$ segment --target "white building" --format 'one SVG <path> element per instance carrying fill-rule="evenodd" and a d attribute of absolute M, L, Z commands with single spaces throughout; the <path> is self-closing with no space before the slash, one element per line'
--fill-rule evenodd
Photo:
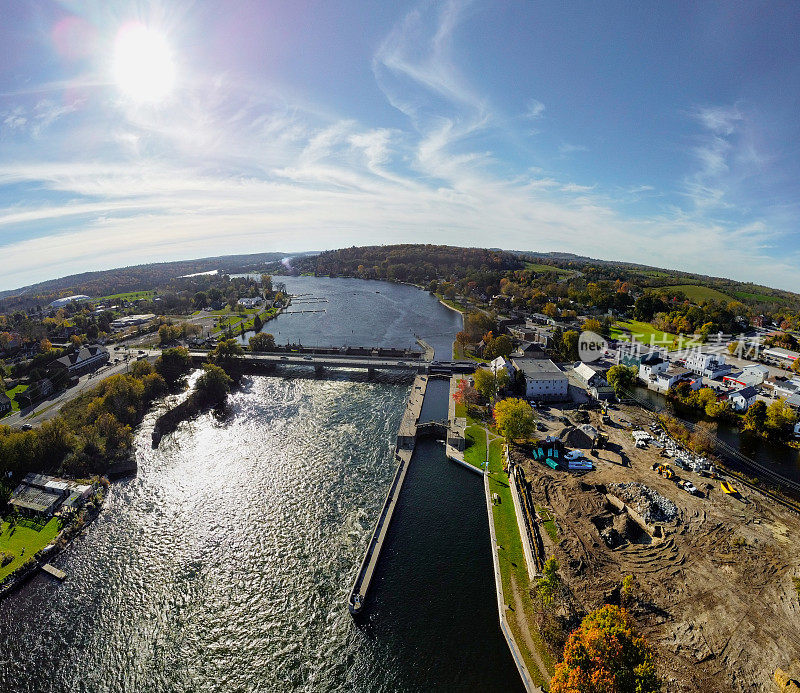
<path fill-rule="evenodd" d="M 124 316 L 111 322 L 111 328 L 114 330 L 120 330 L 148 323 L 156 319 L 156 314 L 140 314 L 138 315 Z"/>
<path fill-rule="evenodd" d="M 261 305 L 263 301 L 259 296 L 254 298 L 238 298 L 237 304 L 246 308 L 253 308 Z"/>
<path fill-rule="evenodd" d="M 54 301 L 50 303 L 49 307 L 54 308 L 59 308 L 68 305 L 73 301 L 78 302 L 82 302 L 87 301 L 92 299 L 86 295 L 72 295 L 72 296 L 61 298 Z"/>
<path fill-rule="evenodd" d="M 800 357 L 800 353 L 782 348 L 778 347 L 773 347 L 763 350 L 762 355 L 766 357 L 770 357 L 786 363 L 792 363 Z"/>
<path fill-rule="evenodd" d="M 685 367 L 695 373 L 709 378 L 716 379 L 723 376 L 731 371 L 731 366 L 726 363 L 724 355 L 716 353 L 703 352 L 699 349 L 688 350 L 685 359 Z"/>
<path fill-rule="evenodd" d="M 526 398 L 541 401 L 563 401 L 568 399 L 568 379 L 565 373 L 558 368 L 551 360 L 547 359 L 513 358 L 512 363 L 514 368 L 524 376 L 526 388 Z"/>
<path fill-rule="evenodd" d="M 747 387 L 740 390 L 733 392 L 728 395 L 728 399 L 731 403 L 733 409 L 738 412 L 745 412 L 756 400 L 758 392 L 755 387 Z"/>
<path fill-rule="evenodd" d="M 582 363 L 573 368 L 573 372 L 585 383 L 587 387 L 598 386 L 607 386 L 608 384 L 600 371 L 586 363 Z"/>

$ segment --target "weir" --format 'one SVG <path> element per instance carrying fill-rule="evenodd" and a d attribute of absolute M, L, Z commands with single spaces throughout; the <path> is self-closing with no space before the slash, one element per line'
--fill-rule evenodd
<path fill-rule="evenodd" d="M 362 613 L 370 585 L 402 487 L 413 454 L 416 441 L 418 424 L 428 382 L 427 376 L 416 375 L 398 432 L 394 456 L 399 463 L 388 492 L 348 598 L 348 608 L 354 616 Z"/>

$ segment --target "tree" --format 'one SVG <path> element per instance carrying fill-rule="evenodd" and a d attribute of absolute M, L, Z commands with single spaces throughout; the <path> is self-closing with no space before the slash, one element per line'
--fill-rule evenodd
<path fill-rule="evenodd" d="M 497 403 L 494 408 L 494 420 L 498 429 L 508 442 L 527 439 L 533 436 L 536 429 L 536 421 L 532 408 L 525 400 L 517 398 L 508 398 Z"/>
<path fill-rule="evenodd" d="M 589 331 L 593 332 L 597 334 L 602 334 L 603 330 L 603 326 L 600 321 L 595 318 L 589 318 L 584 322 L 583 327 L 583 331 Z"/>
<path fill-rule="evenodd" d="M 580 336 L 578 332 L 574 330 L 566 330 L 561 337 L 560 353 L 565 360 L 570 361 L 577 361 L 579 357 L 578 345 Z"/>
<path fill-rule="evenodd" d="M 626 610 L 616 606 L 607 605 L 585 616 L 580 626 L 569 637 L 564 649 L 563 661 L 556 666 L 550 689 L 551 693 L 654 693 L 660 690 L 661 684 L 655 668 L 655 654 L 652 648 L 635 630 L 631 618 Z"/>
<path fill-rule="evenodd" d="M 218 343 L 214 349 L 210 354 L 210 358 L 215 361 L 223 363 L 236 359 L 237 357 L 242 356 L 244 352 L 242 347 L 236 339 L 227 339 Z"/>
<path fill-rule="evenodd" d="M 767 419 L 767 404 L 762 400 L 756 400 L 748 409 L 743 418 L 745 430 L 760 434 L 764 432 Z"/>
<path fill-rule="evenodd" d="M 484 338 L 485 347 L 484 352 L 484 358 L 491 360 L 498 357 L 508 357 L 513 349 L 513 343 L 511 339 L 508 335 L 501 334 L 496 337 L 492 336 L 492 333 L 488 333 L 488 341 Z"/>
<path fill-rule="evenodd" d="M 637 375 L 637 371 L 636 367 L 631 367 L 620 364 L 618 364 L 611 367 L 607 372 L 606 377 L 610 385 L 614 387 L 615 391 L 618 396 L 625 390 L 629 390 L 634 386 Z"/>
<path fill-rule="evenodd" d="M 541 578 L 537 581 L 535 591 L 538 598 L 545 608 L 550 608 L 562 587 L 561 579 L 558 573 L 559 565 L 555 556 L 550 556 L 545 563 L 543 569 Z"/>
<path fill-rule="evenodd" d="M 497 397 L 498 393 L 503 389 L 509 386 L 510 382 L 510 378 L 505 368 L 499 369 L 495 372 L 488 368 L 478 368 L 473 377 L 475 388 L 485 400 L 490 401 Z"/>
<path fill-rule="evenodd" d="M 478 404 L 480 400 L 480 394 L 474 387 L 470 386 L 466 379 L 458 380 L 458 384 L 455 392 L 453 395 L 453 399 L 458 403 L 468 405 L 472 404 L 473 405 Z"/>
<path fill-rule="evenodd" d="M 455 340 L 461 351 L 463 352 L 471 340 L 469 335 L 466 331 L 462 330 L 456 334 L 456 338 Z"/>
<path fill-rule="evenodd" d="M 208 305 L 208 296 L 205 292 L 199 291 L 194 295 L 193 300 L 194 307 L 198 309 L 202 309 Z"/>
<path fill-rule="evenodd" d="M 249 339 L 249 349 L 252 351 L 273 351 L 276 347 L 275 341 L 273 335 L 269 333 L 263 333 L 260 332 Z"/>
<path fill-rule="evenodd" d="M 256 333 L 260 333 L 263 326 L 263 322 L 261 318 L 259 313 L 256 313 L 253 319 L 253 329 Z"/>
<path fill-rule="evenodd" d="M 233 381 L 222 368 L 213 364 L 204 364 L 204 372 L 197 380 L 193 397 L 196 402 L 201 405 L 215 405 L 223 401 L 229 392 Z"/>
<path fill-rule="evenodd" d="M 172 386 L 178 383 L 191 370 L 192 362 L 188 350 L 184 347 L 177 347 L 163 350 L 155 365 L 156 372 L 162 376 L 168 385 Z"/>
<path fill-rule="evenodd" d="M 797 419 L 796 415 L 792 408 L 787 404 L 785 398 L 780 398 L 769 404 L 766 410 L 766 427 L 774 437 L 779 437 L 785 434 L 789 428 L 793 426 Z"/>

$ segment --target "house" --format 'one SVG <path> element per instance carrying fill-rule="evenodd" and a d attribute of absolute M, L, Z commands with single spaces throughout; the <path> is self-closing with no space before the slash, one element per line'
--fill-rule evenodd
<path fill-rule="evenodd" d="M 13 406 L 11 400 L 4 392 L 0 392 L 0 417 L 4 416 L 13 410 Z"/>
<path fill-rule="evenodd" d="M 667 349 L 662 347 L 655 347 L 647 346 L 637 343 L 619 342 L 616 346 L 616 362 L 621 365 L 641 367 L 641 363 L 654 363 L 659 360 L 668 360 Z"/>
<path fill-rule="evenodd" d="M 65 373 L 70 377 L 79 376 L 96 370 L 107 363 L 111 359 L 108 350 L 103 347 L 95 345 L 82 347 L 77 351 L 57 359 L 49 365 L 49 369 L 55 373 Z"/>
<path fill-rule="evenodd" d="M 259 296 L 254 298 L 238 298 L 237 304 L 246 308 L 253 308 L 261 305 L 263 301 Z"/>
<path fill-rule="evenodd" d="M 738 412 L 745 412 L 756 400 L 758 392 L 755 387 L 746 387 L 744 388 L 733 392 L 728 395 L 728 401 L 730 401 L 733 409 Z"/>
<path fill-rule="evenodd" d="M 513 356 L 543 359 L 547 357 L 544 344 L 535 342 L 528 342 L 526 341 L 521 344 L 513 354 Z"/>
<path fill-rule="evenodd" d="M 724 355 L 717 353 L 703 352 L 699 349 L 691 349 L 686 352 L 685 361 L 685 367 L 689 370 L 699 375 L 714 379 L 718 379 L 731 371 L 732 367 L 726 363 Z"/>
<path fill-rule="evenodd" d="M 615 399 L 616 395 L 614 388 L 609 385 L 596 385 L 589 387 L 589 393 L 595 400 L 602 401 L 607 401 Z"/>
<path fill-rule="evenodd" d="M 92 490 L 91 486 L 40 474 L 28 473 L 12 494 L 9 503 L 22 513 L 26 515 L 49 517 L 53 515 L 62 503 L 76 506 L 83 503 L 91 494 Z"/>
<path fill-rule="evenodd" d="M 574 374 L 580 378 L 587 387 L 595 386 L 608 385 L 601 371 L 587 363 L 582 362 L 573 369 Z"/>
<path fill-rule="evenodd" d="M 762 385 L 766 391 L 770 393 L 773 398 L 778 398 L 783 397 L 787 398 L 800 393 L 800 383 L 795 379 L 789 380 L 779 376 L 767 378 Z"/>
<path fill-rule="evenodd" d="M 762 382 L 770 376 L 770 369 L 766 366 L 762 364 L 753 363 L 747 365 L 742 368 L 742 373 L 748 374 L 759 375 L 761 376 L 761 380 L 758 384 Z"/>
<path fill-rule="evenodd" d="M 785 399 L 786 404 L 796 410 L 800 410 L 800 394 L 794 394 Z M 795 426 L 800 425 L 799 423 Z"/>
<path fill-rule="evenodd" d="M 655 382 L 655 389 L 662 391 L 668 390 L 683 381 L 687 381 L 696 390 L 702 383 L 702 379 L 695 378 L 692 372 L 688 369 L 671 363 L 667 368 L 656 375 Z"/>
<path fill-rule="evenodd" d="M 496 374 L 499 370 L 506 369 L 507 373 L 511 375 L 513 368 L 511 362 L 502 356 L 499 356 L 493 360 L 489 364 L 492 372 Z"/>
<path fill-rule="evenodd" d="M 536 359 L 524 357 L 513 357 L 512 362 L 513 368 L 524 376 L 526 397 L 538 401 L 564 401 L 569 399 L 568 390 L 568 377 L 550 359 Z"/>
<path fill-rule="evenodd" d="M 639 367 L 638 376 L 641 381 L 648 385 L 654 383 L 657 376 L 667 370 L 670 364 L 668 360 L 651 354 L 642 357 Z"/>

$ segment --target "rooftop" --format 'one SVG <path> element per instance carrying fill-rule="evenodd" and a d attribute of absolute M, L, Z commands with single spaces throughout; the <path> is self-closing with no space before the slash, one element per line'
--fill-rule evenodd
<path fill-rule="evenodd" d="M 566 379 L 565 373 L 559 369 L 559 367 L 549 359 L 537 359 L 521 357 L 516 357 L 512 359 L 513 365 L 524 374 L 525 377 L 533 380 L 558 379 Z"/>

